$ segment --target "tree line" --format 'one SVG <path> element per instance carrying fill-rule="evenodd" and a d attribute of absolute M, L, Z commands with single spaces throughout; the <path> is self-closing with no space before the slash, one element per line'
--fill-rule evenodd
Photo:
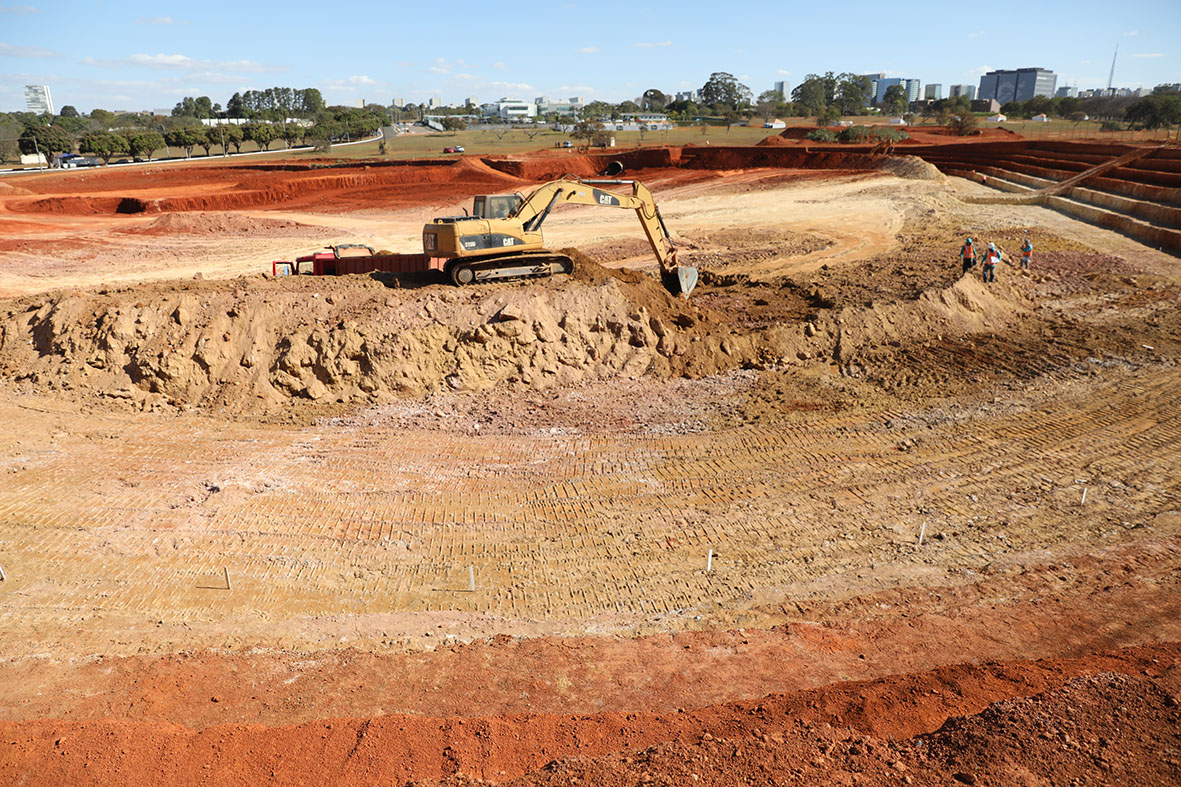
<path fill-rule="evenodd" d="M 58 154 L 76 152 L 94 155 L 107 163 L 120 156 L 151 160 L 159 151 L 176 148 L 189 158 L 195 149 L 202 148 L 208 156 L 215 147 L 240 152 L 243 142 L 253 142 L 260 150 L 269 150 L 275 141 L 282 140 L 289 146 L 301 143 L 325 147 L 337 142 L 370 136 L 391 120 L 385 107 L 371 105 L 364 108 L 322 105 L 309 117 L 297 122 L 287 122 L 287 117 L 298 117 L 315 105 L 320 92 L 314 90 L 266 95 L 269 91 L 248 91 L 243 96 L 258 92 L 263 98 L 250 97 L 264 106 L 248 123 L 207 126 L 201 123 L 202 117 L 217 106 L 204 97 L 183 99 L 169 117 L 133 113 L 116 114 L 99 108 L 84 116 L 71 105 L 62 106 L 60 114 L 0 113 L 0 160 L 16 159 L 17 153 L 32 154 L 41 153 L 50 163 Z M 292 95 L 300 100 L 285 107 L 299 110 L 288 114 L 283 107 L 264 107 L 270 100 L 289 101 Z"/>

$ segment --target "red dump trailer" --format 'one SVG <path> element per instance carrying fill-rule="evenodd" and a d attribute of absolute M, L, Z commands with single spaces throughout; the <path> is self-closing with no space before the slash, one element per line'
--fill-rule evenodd
<path fill-rule="evenodd" d="M 430 271 L 442 271 L 446 259 L 425 254 L 403 254 L 377 253 L 372 247 L 354 244 L 331 246 L 326 250 L 298 257 L 293 261 L 272 261 L 272 271 L 274 276 L 297 275 L 341 275 L 380 272 L 399 274 L 424 273 Z"/>

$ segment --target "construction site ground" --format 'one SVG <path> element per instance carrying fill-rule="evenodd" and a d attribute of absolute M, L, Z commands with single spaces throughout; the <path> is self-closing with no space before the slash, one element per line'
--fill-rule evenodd
<path fill-rule="evenodd" d="M 458 288 L 422 277 L 270 277 L 271 264 L 337 242 L 415 253 L 425 220 L 460 213 L 473 194 L 511 192 L 596 162 L 574 155 L 397 166 L 209 166 L 25 176 L 0 181 L 0 777 L 2 784 L 833 784 L 1174 784 L 1181 780 L 1181 279 L 1176 258 L 1042 207 L 964 202 L 989 190 L 909 158 L 833 161 L 824 169 L 683 166 L 629 170 L 652 188 L 684 262 L 700 268 L 703 282 L 687 302 L 665 294 L 634 214 L 561 207 L 546 221 L 546 241 L 580 261 L 576 275 Z M 957 254 L 965 235 L 1006 250 L 993 285 L 961 270 Z M 1012 264 L 1026 232 L 1036 244 L 1031 272 Z"/>

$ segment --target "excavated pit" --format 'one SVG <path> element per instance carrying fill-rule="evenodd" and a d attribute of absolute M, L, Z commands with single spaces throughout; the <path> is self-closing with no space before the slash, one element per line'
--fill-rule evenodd
<path fill-rule="evenodd" d="M 64 783 L 522 783 L 958 782 L 1175 781 L 1179 671 L 1178 373 L 1181 287 L 1171 259 L 1046 210 L 960 202 L 981 192 L 912 156 L 870 157 L 865 149 L 815 146 L 786 134 L 756 148 L 706 146 L 406 163 L 288 163 L 33 176 L 0 187 L 4 298 L 0 303 L 0 554 L 7 663 L 0 689 L 0 743 L 9 772 Z M 652 186 L 686 261 L 702 269 L 702 283 L 688 302 L 663 291 L 635 223 L 574 207 L 552 229 L 579 263 L 575 275 L 471 287 L 387 276 L 269 277 L 270 260 L 353 239 L 402 250 L 430 216 L 563 174 L 596 175 L 613 161 Z M 1034 271 L 1004 265 L 991 286 L 954 259 L 965 233 L 1014 252 L 1027 232 L 1036 238 Z"/>

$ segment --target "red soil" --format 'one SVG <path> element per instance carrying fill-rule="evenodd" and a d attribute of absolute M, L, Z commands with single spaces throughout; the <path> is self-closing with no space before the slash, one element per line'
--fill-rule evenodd
<path fill-rule="evenodd" d="M 132 172 L 118 170 L 76 175 L 35 176 L 21 179 L 22 194 L 14 191 L 4 197 L 1 210 L 16 214 L 103 215 L 196 211 L 211 212 L 262 208 L 313 209 L 324 213 L 427 205 L 440 207 L 476 193 L 514 191 L 533 183 L 571 175 L 590 178 L 601 175 L 610 163 L 619 161 L 628 177 L 689 182 L 699 178 L 693 171 L 769 167 L 814 170 L 871 169 L 876 160 L 854 150 L 816 152 L 795 148 L 685 146 L 587 154 L 573 152 L 529 158 L 428 160 L 324 165 L 171 166 Z"/>
<path fill-rule="evenodd" d="M 1181 644 L 1173 643 L 1072 659 L 944 667 L 927 672 L 671 713 L 604 713 L 587 716 L 539 714 L 444 719 L 425 716 L 390 715 L 373 718 L 323 720 L 293 726 L 223 725 L 198 731 L 174 724 L 104 720 L 79 722 L 52 720 L 0 723 L 4 773 L 36 774 L 41 783 L 154 783 L 232 785 L 265 781 L 288 784 L 343 784 L 401 783 L 407 779 L 442 779 L 458 773 L 498 782 L 531 773 L 560 757 L 599 757 L 669 742 L 690 745 L 728 739 L 740 748 L 769 744 L 760 756 L 774 760 L 775 746 L 815 725 L 829 725 L 876 737 L 903 738 L 939 729 L 949 716 L 980 712 L 990 703 L 1058 689 L 1071 678 L 1106 673 L 1146 676 L 1169 688 L 1181 670 Z M 1167 723 L 1157 734 L 1178 741 L 1177 702 L 1147 681 L 1129 689 L 1125 680 L 1121 698 L 1130 705 L 1152 703 L 1139 714 L 1124 712 L 1124 725 L 1140 733 L 1144 724 Z M 953 741 L 978 736 L 985 721 L 952 724 L 950 735 L 936 736 L 929 744 L 935 755 Z M 844 769 L 835 760 L 816 775 Z M 541 773 L 533 781 L 555 783 Z"/>

